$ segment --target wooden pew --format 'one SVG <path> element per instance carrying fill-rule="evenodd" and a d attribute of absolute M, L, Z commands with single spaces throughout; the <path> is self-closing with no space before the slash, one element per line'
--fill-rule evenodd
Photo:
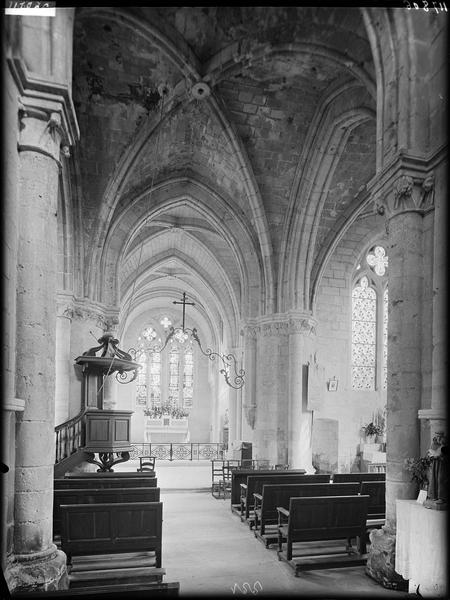
<path fill-rule="evenodd" d="M 368 512 L 366 524 L 366 543 L 367 541 L 370 530 L 380 528 L 385 524 L 386 508 L 386 483 L 383 481 L 361 481 L 360 494 L 363 495 L 369 495 L 370 498 L 368 508 Z"/>
<path fill-rule="evenodd" d="M 288 511 L 283 507 L 278 507 L 279 520 L 278 527 L 278 558 L 287 562 L 294 569 L 295 577 L 302 569 L 323 568 L 334 568 L 340 566 L 360 565 L 366 563 L 365 532 L 369 496 L 353 496 L 291 497 Z M 357 550 L 351 546 L 351 541 L 355 537 L 357 541 Z M 286 540 L 284 550 L 282 540 Z M 298 543 L 302 543 L 300 549 Z"/>
<path fill-rule="evenodd" d="M 278 514 L 277 507 L 289 508 L 290 497 L 329 496 L 351 496 L 358 495 L 360 487 L 359 482 L 338 484 L 328 483 L 270 484 L 264 484 L 262 490 L 262 494 L 254 493 L 255 503 L 255 528 L 254 535 L 267 546 L 276 542 L 278 538 L 277 530 Z M 272 524 L 274 527 L 267 529 Z"/>
<path fill-rule="evenodd" d="M 241 512 L 240 507 L 240 483 L 246 483 L 248 475 L 255 475 L 255 470 L 251 469 L 234 469 L 231 473 L 231 488 L 230 492 L 231 506 L 231 510 L 240 515 Z M 274 475 L 281 474 L 279 475 L 294 474 L 306 474 L 304 469 L 281 471 L 275 471 L 271 469 L 264 471 L 261 470 L 256 473 L 259 475 Z"/>
<path fill-rule="evenodd" d="M 368 481 L 386 481 L 386 473 L 337 473 L 332 475 L 332 481 L 335 483 L 341 483 L 352 482 L 359 481 L 357 482 Z"/>
<path fill-rule="evenodd" d="M 54 536 L 59 536 L 61 531 L 60 504 L 87 504 L 100 503 L 123 502 L 160 502 L 160 488 L 148 487 L 137 487 L 135 488 L 96 488 L 64 489 L 54 489 L 53 520 L 53 532 Z"/>
<path fill-rule="evenodd" d="M 146 488 L 153 487 L 157 487 L 157 477 L 135 477 L 133 476 L 128 478 L 122 477 L 74 478 L 76 477 L 66 478 L 54 478 L 54 489 L 65 489 L 88 488 L 96 489 L 101 488 L 113 488 L 136 487 L 142 487 Z"/>
<path fill-rule="evenodd" d="M 109 503 L 60 505 L 61 523 L 61 550 L 66 553 L 67 559 L 70 587 L 120 584 L 128 582 L 138 584 L 161 580 L 166 571 L 161 568 L 162 524 L 162 502 L 134 502 L 132 503 Z"/>
<path fill-rule="evenodd" d="M 178 597 L 180 588 L 179 582 L 151 582 L 153 583 L 138 584 L 126 583 L 128 584 L 104 585 L 93 587 L 82 587 L 65 590 L 25 592 L 13 592 L 8 598 L 15 600 L 39 599 L 58 600 L 68 600 L 81 597 L 85 600 L 123 600 L 124 598 L 132 600 L 145 600 L 156 597 Z"/>
<path fill-rule="evenodd" d="M 64 476 L 65 479 L 78 478 L 96 478 L 100 477 L 107 478 L 111 477 L 112 478 L 122 477 L 127 478 L 131 476 L 133 477 L 148 478 L 152 478 L 156 476 L 156 472 L 153 470 L 151 471 L 133 471 L 113 472 L 115 471 L 107 472 L 82 472 L 82 471 L 70 473 L 66 473 Z"/>
<path fill-rule="evenodd" d="M 288 483 L 329 483 L 329 475 L 319 475 L 291 474 L 287 471 L 280 471 L 276 472 L 272 471 L 268 476 L 267 474 L 261 475 L 248 475 L 246 483 L 240 483 L 241 491 L 241 520 L 248 521 L 251 527 L 254 521 L 254 517 L 251 513 L 254 507 L 254 493 L 260 493 L 264 484 L 279 483 L 279 484 Z"/>

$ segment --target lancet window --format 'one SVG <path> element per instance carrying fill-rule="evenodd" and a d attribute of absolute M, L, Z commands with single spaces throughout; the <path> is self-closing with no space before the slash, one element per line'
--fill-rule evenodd
<path fill-rule="evenodd" d="M 387 280 L 388 258 L 385 248 L 379 244 L 366 251 L 363 259 L 356 269 L 352 293 L 352 328 L 351 375 L 352 389 L 359 390 L 365 390 L 386 389 L 387 377 L 387 338 L 388 316 L 388 295 Z"/>

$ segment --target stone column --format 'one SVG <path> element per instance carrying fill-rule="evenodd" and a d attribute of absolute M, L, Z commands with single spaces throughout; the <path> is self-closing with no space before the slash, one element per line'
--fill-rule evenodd
<path fill-rule="evenodd" d="M 254 457 L 258 459 L 268 459 L 272 464 L 288 462 L 288 427 L 289 413 L 288 390 L 289 360 L 288 329 L 288 323 L 284 314 L 261 318 L 259 333 L 257 339 L 256 368 L 256 417 L 254 439 Z"/>
<path fill-rule="evenodd" d="M 56 323 L 56 340 L 55 363 L 56 368 L 55 379 L 55 426 L 59 425 L 69 419 L 69 409 L 70 387 L 71 373 L 73 361 L 70 350 L 71 325 L 73 314 L 73 309 L 67 301 L 58 302 L 58 307 Z"/>
<path fill-rule="evenodd" d="M 54 416 L 55 406 L 55 341 L 56 335 L 57 207 L 61 130 L 61 117 L 56 111 L 48 115 L 45 110 L 29 109 L 21 117 L 19 198 L 21 215 L 18 252 L 17 301 L 16 393 L 25 403 L 24 411 L 18 419 L 16 429 L 16 473 L 15 496 L 14 561 L 6 576 L 11 590 L 40 588 L 45 589 L 57 589 L 68 585 L 64 554 L 53 545 L 52 524 L 53 498 L 53 472 L 55 456 Z"/>
<path fill-rule="evenodd" d="M 240 437 L 236 438 L 246 441 L 252 441 L 256 415 L 256 340 L 259 329 L 255 324 L 251 323 L 244 326 L 244 359 L 245 383 L 242 389 L 242 416 L 240 432 Z"/>
<path fill-rule="evenodd" d="M 366 568 L 367 573 L 385 586 L 393 589 L 404 587 L 404 581 L 395 571 L 396 499 L 412 499 L 415 493 L 415 486 L 410 480 L 410 474 L 404 468 L 404 460 L 409 457 L 417 457 L 420 453 L 420 433 L 418 413 L 421 406 L 422 386 L 421 359 L 421 332 L 423 277 L 422 263 L 423 255 L 423 214 L 432 208 L 431 179 L 402 175 L 395 180 L 388 193 L 384 194 L 382 203 L 378 201 L 378 210 L 386 215 L 389 235 L 389 296 L 387 390 L 387 422 L 386 441 L 387 463 L 386 488 L 386 524 L 382 529 L 372 531 L 370 538 L 372 542 Z"/>
<path fill-rule="evenodd" d="M 429 448 L 429 442 L 437 432 L 441 431 L 447 434 L 447 380 L 448 372 L 447 349 L 448 343 L 446 327 L 442 325 L 447 323 L 447 308 L 448 304 L 446 275 L 448 268 L 447 239 L 448 235 L 447 206 L 448 189 L 447 184 L 447 161 L 443 161 L 436 173 L 435 190 L 434 252 L 433 287 L 433 312 L 432 335 L 433 344 L 432 355 L 432 373 L 431 408 L 419 410 L 419 418 L 428 423 L 429 430 L 428 434 L 429 438 L 427 446 Z"/>
<path fill-rule="evenodd" d="M 240 432 L 240 410 L 239 401 L 241 393 L 241 389 L 236 389 L 232 387 L 229 387 L 229 417 L 228 432 L 229 440 L 236 439 L 240 439 L 238 432 Z M 242 358 L 242 351 L 241 347 L 234 347 L 231 351 L 236 359 L 236 371 L 238 372 L 244 368 Z M 234 377 L 230 376 L 230 383 L 234 384 Z M 244 377 L 244 387 L 246 384 L 245 375 Z"/>
<path fill-rule="evenodd" d="M 290 315 L 289 326 L 289 420 L 288 427 L 289 433 L 288 462 L 291 468 L 304 468 L 308 473 L 312 474 L 316 471 L 312 465 L 312 411 L 308 409 L 306 399 L 304 395 L 306 382 L 303 378 L 303 365 L 307 364 L 312 351 L 312 337 L 315 332 L 315 321 L 308 315 L 296 315 Z"/>

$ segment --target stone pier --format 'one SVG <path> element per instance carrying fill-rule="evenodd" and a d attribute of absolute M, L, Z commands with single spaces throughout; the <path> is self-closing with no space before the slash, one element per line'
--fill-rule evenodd
<path fill-rule="evenodd" d="M 388 588 L 395 589 L 407 589 L 406 583 L 395 570 L 396 499 L 413 499 L 417 491 L 404 467 L 405 458 L 420 456 L 420 430 L 418 416 L 422 398 L 421 338 L 423 307 L 422 303 L 423 285 L 423 215 L 432 208 L 431 179 L 403 174 L 390 183 L 390 187 L 383 193 L 382 202 L 378 202 L 378 209 L 386 215 L 389 238 L 389 300 L 387 386 L 387 422 L 386 441 L 387 463 L 386 486 L 386 525 L 370 534 L 371 544 L 365 572 Z"/>

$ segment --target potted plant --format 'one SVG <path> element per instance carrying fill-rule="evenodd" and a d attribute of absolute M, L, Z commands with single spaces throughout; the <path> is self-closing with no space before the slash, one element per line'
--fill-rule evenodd
<path fill-rule="evenodd" d="M 381 428 L 376 424 L 372 421 L 371 422 L 364 426 L 363 429 L 366 439 L 367 443 L 371 444 L 375 442 L 376 436 L 382 433 Z"/>
<path fill-rule="evenodd" d="M 417 483 L 419 490 L 427 490 L 429 481 L 428 477 L 432 460 L 433 460 L 431 456 L 427 455 L 428 456 L 417 458 L 409 458 L 405 459 L 404 464 L 404 468 L 411 473 L 411 481 Z"/>

